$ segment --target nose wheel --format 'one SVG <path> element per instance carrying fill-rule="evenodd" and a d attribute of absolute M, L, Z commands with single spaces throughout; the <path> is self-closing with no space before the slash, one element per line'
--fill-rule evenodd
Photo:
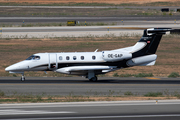
<path fill-rule="evenodd" d="M 21 79 L 22 82 L 25 81 L 25 77 L 23 73 Z"/>

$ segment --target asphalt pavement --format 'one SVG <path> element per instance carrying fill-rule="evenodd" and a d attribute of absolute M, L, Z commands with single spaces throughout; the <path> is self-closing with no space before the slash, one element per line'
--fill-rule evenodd
<path fill-rule="evenodd" d="M 6 95 L 12 95 L 13 93 L 22 94 L 28 94 L 39 95 L 43 94 L 50 95 L 57 95 L 66 96 L 70 94 L 74 95 L 93 96 L 104 96 L 102 95 L 108 96 L 109 94 L 116 95 L 124 95 L 125 92 L 129 91 L 133 93 L 135 95 L 143 95 L 148 93 L 149 92 L 162 92 L 164 95 L 165 93 L 172 94 L 179 93 L 180 91 L 180 78 L 156 78 L 152 77 L 148 78 L 136 78 L 132 77 L 128 78 L 112 77 L 99 77 L 97 82 L 90 82 L 88 79 L 80 77 L 26 77 L 26 81 L 25 82 L 21 82 L 19 77 L 0 77 L 0 90 L 4 91 Z"/>
<path fill-rule="evenodd" d="M 124 8 L 128 9 L 126 8 L 137 9 L 152 9 L 161 10 L 163 8 L 169 8 L 170 10 L 174 10 L 179 8 L 179 6 L 165 6 L 167 7 L 161 6 L 0 6 L 0 8 L 14 8 L 12 7 L 21 8 L 85 8 L 83 9 L 89 8 L 93 8 L 91 9 L 96 8 L 111 8 L 126 9 Z"/>
<path fill-rule="evenodd" d="M 72 120 L 76 119 L 89 120 L 107 120 L 111 119 L 116 120 L 120 119 L 123 120 L 156 120 L 154 119 L 163 120 L 167 120 L 171 119 L 176 120 L 180 119 L 180 101 L 178 100 L 160 100 L 157 102 L 154 100 L 150 100 L 148 101 L 118 101 L 90 102 L 78 102 L 66 103 L 68 102 L 60 103 L 36 103 L 14 104 L 1 104 L 0 107 L 0 119 L 7 120 L 40 120 L 67 119 Z"/>
<path fill-rule="evenodd" d="M 175 24 L 174 23 L 173 21 L 168 21 L 162 22 L 159 24 L 160 22 L 159 21 L 153 22 L 141 21 L 137 22 L 127 22 L 123 24 L 125 25 L 106 26 L 76 26 L 56 27 L 5 27 L 1 28 L 1 37 L 4 38 L 44 38 L 63 37 L 98 37 L 117 36 L 135 36 L 139 35 L 140 37 L 143 33 L 143 30 L 149 28 L 161 28 L 159 27 L 166 28 L 180 29 L 179 23 Z M 129 25 L 129 23 L 136 23 L 136 25 Z M 148 23 L 147 24 L 147 25 L 144 24 Z"/>
<path fill-rule="evenodd" d="M 124 23 L 126 21 L 157 21 L 165 21 L 170 20 L 174 21 L 175 19 L 178 20 L 180 19 L 180 16 L 143 16 L 145 17 L 141 16 L 124 16 L 119 17 L 0 17 L 0 22 L 3 23 L 23 23 L 24 20 L 24 23 L 47 23 L 58 22 L 56 23 L 63 22 L 67 22 L 69 20 L 75 20 L 81 22 L 112 22 L 122 22 L 123 19 Z"/>

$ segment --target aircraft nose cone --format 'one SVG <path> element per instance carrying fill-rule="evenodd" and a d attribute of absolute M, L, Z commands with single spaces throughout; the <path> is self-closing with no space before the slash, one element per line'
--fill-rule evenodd
<path fill-rule="evenodd" d="M 9 71 L 9 67 L 8 67 L 4 69 L 6 70 L 4 71 Z"/>
<path fill-rule="evenodd" d="M 13 70 L 11 66 L 10 66 L 6 68 L 5 67 L 5 71 L 9 71 Z"/>
<path fill-rule="evenodd" d="M 8 72 L 17 71 L 22 71 L 27 69 L 28 68 L 27 65 L 28 65 L 26 61 L 21 61 L 23 62 L 19 62 L 7 67 L 6 69 L 5 67 L 5 71 L 10 71 Z"/>

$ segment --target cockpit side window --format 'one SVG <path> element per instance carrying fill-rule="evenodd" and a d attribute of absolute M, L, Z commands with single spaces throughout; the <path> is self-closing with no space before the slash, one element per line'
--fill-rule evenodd
<path fill-rule="evenodd" d="M 40 56 L 36 56 L 32 59 L 35 60 L 40 60 Z"/>
<path fill-rule="evenodd" d="M 29 57 L 25 60 L 40 60 L 40 56 L 36 56 L 33 55 Z"/>
<path fill-rule="evenodd" d="M 29 57 L 25 60 L 31 60 L 36 56 L 33 55 Z"/>

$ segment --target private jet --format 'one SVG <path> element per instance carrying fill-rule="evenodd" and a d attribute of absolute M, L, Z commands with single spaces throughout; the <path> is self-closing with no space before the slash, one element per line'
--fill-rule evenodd
<path fill-rule="evenodd" d="M 139 41 L 133 46 L 108 51 L 106 50 L 99 52 L 97 50 L 93 52 L 68 52 L 60 53 L 62 52 L 54 53 L 40 53 L 34 54 L 25 60 L 12 65 L 4 69 L 10 73 L 18 73 L 22 74 L 21 81 L 25 81 L 24 71 L 50 71 L 72 75 L 76 75 L 83 76 L 87 78 L 91 81 L 97 81 L 97 75 L 102 74 L 129 67 L 138 66 L 151 66 L 155 64 L 157 57 L 156 53 L 157 49 L 162 37 L 162 35 L 167 34 L 165 33 L 174 29 L 168 28 L 151 28 L 149 29 L 145 29 L 143 35 Z"/>

